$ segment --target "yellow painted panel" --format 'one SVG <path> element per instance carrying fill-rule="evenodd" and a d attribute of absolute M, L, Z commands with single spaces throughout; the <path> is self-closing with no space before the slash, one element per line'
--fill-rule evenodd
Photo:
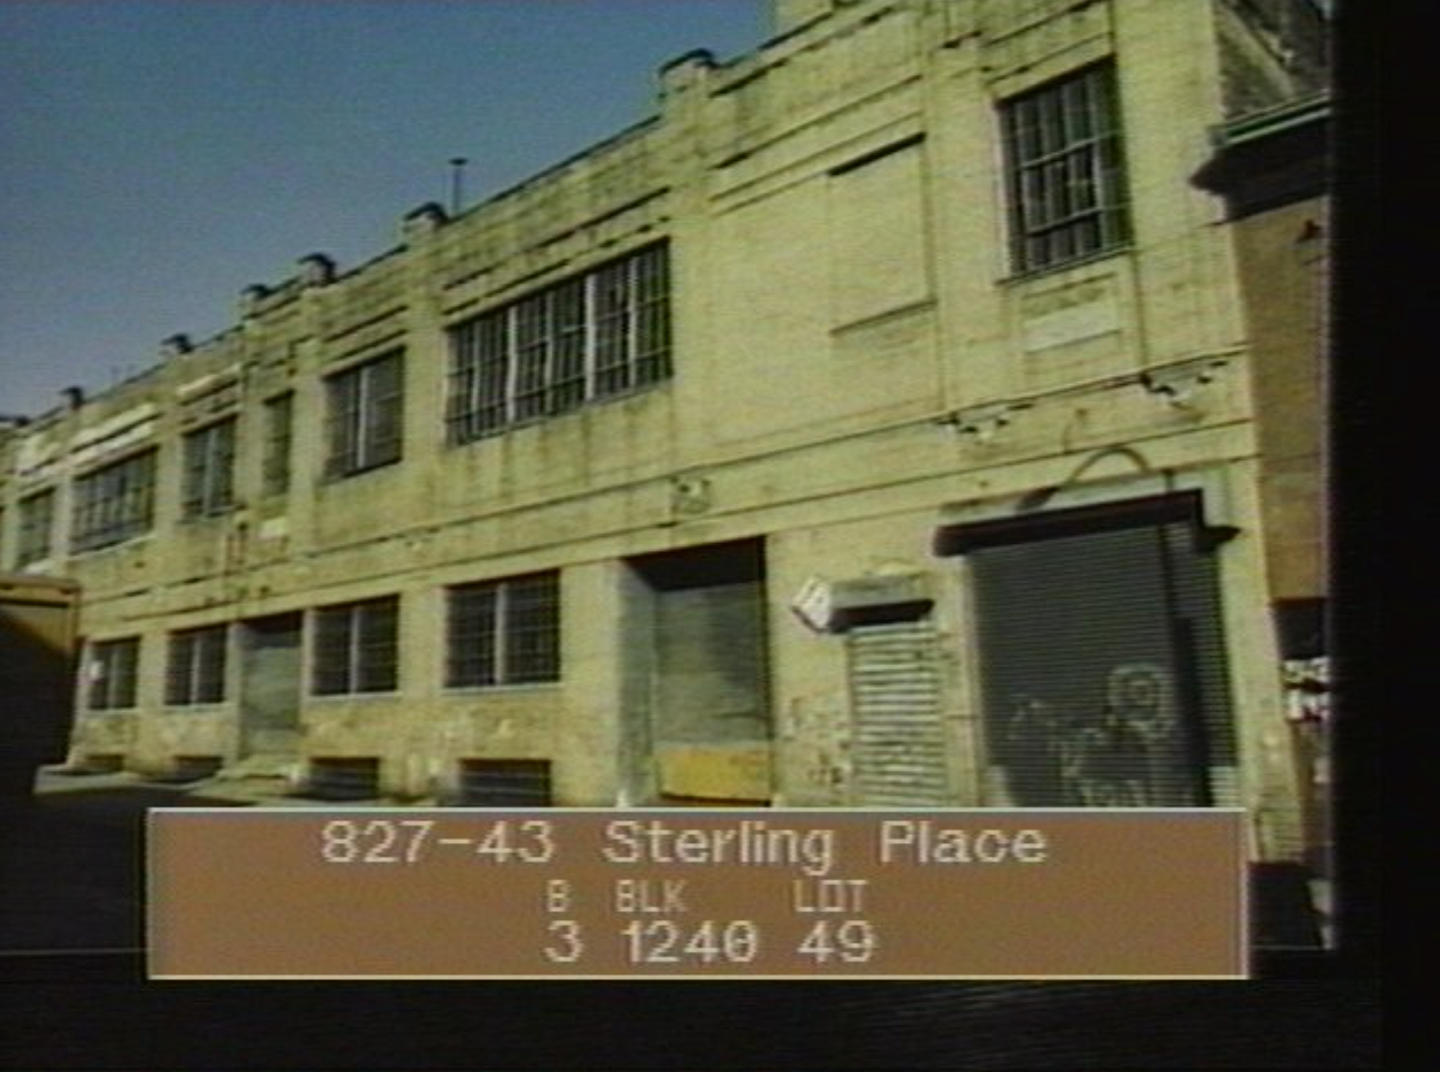
<path fill-rule="evenodd" d="M 665 796 L 722 800 L 766 801 L 771 797 L 771 760 L 769 742 L 746 742 L 741 744 L 725 745 L 700 744 L 664 747 L 659 751 L 658 760 L 661 791 Z"/>

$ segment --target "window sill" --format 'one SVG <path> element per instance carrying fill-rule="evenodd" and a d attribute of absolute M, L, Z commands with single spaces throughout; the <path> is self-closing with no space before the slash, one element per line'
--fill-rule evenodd
<path fill-rule="evenodd" d="M 830 334 L 834 339 L 879 328 L 933 311 L 936 305 L 934 297 L 929 295 L 923 299 L 892 308 L 860 319 L 833 326 L 830 330 Z"/>
<path fill-rule="evenodd" d="M 1131 242 L 1073 259 L 1039 268 L 1025 270 L 996 279 L 996 285 L 1002 287 L 1014 287 L 1038 280 L 1062 275 L 1067 272 L 1093 267 L 1106 261 L 1125 257 L 1134 253 L 1136 248 Z"/>
<path fill-rule="evenodd" d="M 117 542 L 84 549 L 73 548 L 69 553 L 71 560 L 110 552 L 125 548 L 135 548 L 143 545 L 153 537 L 153 532 L 145 532 Z"/>
<path fill-rule="evenodd" d="M 558 412 L 517 419 L 500 426 L 461 440 L 445 439 L 445 449 L 459 449 L 500 438 L 511 433 L 548 425 L 570 418 L 580 416 L 608 405 L 637 399 L 654 393 L 673 384 L 675 376 L 673 372 L 661 380 L 590 398 L 574 406 Z"/>
<path fill-rule="evenodd" d="M 200 515 L 177 519 L 173 530 L 176 535 L 183 536 L 188 533 L 209 535 L 222 528 L 228 523 L 234 523 L 236 516 L 234 510 L 223 514 Z"/>
<path fill-rule="evenodd" d="M 354 480 L 393 469 L 401 464 L 402 458 L 382 463 L 351 471 L 323 476 L 317 483 L 317 487 L 321 489 L 345 485 Z"/>
<path fill-rule="evenodd" d="M 306 696 L 306 702 L 313 703 L 320 703 L 397 700 L 401 697 L 402 693 L 398 690 L 318 694 L 312 692 Z"/>
<path fill-rule="evenodd" d="M 532 682 L 508 684 L 485 685 L 447 686 L 442 690 L 442 696 L 454 698 L 469 698 L 502 694 L 545 692 L 558 690 L 564 683 L 559 680 L 554 681 Z"/>

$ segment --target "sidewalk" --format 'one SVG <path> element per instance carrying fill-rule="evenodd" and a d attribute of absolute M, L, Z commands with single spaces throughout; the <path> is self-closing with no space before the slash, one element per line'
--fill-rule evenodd
<path fill-rule="evenodd" d="M 151 778 L 129 771 L 109 773 L 62 773 L 58 765 L 39 769 L 33 790 L 37 799 L 78 793 L 121 792 L 132 789 L 137 792 L 174 794 L 176 806 L 201 806 L 205 804 L 319 809 L 341 807 L 389 808 L 436 805 L 434 800 L 400 802 L 383 798 L 337 801 L 290 795 L 290 784 L 283 779 L 268 777 L 237 778 L 220 775 L 194 781 L 174 782 Z"/>
<path fill-rule="evenodd" d="M 61 767 L 41 767 L 34 781 L 34 792 L 37 797 L 42 797 L 82 792 L 108 791 L 132 787 L 150 790 L 168 790 L 182 792 L 191 788 L 190 784 L 171 785 L 161 782 L 150 782 L 133 772 L 126 771 L 110 773 L 61 773 Z"/>

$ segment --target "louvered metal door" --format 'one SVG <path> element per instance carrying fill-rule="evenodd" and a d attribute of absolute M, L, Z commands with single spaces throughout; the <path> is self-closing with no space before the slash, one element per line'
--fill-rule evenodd
<path fill-rule="evenodd" d="M 889 806 L 923 806 L 951 804 L 940 708 L 940 693 L 935 632 L 928 618 L 916 621 L 856 627 L 848 633 L 853 722 L 853 802 L 860 805 Z"/>

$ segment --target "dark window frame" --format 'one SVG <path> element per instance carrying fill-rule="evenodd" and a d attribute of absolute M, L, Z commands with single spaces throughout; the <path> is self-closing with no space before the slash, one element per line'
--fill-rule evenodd
<path fill-rule="evenodd" d="M 999 102 L 1010 235 L 1011 263 L 1017 274 L 1046 271 L 1109 253 L 1126 246 L 1131 238 L 1128 185 L 1117 74 L 1113 61 L 1107 60 L 1070 73 Z"/>
<path fill-rule="evenodd" d="M 88 647 L 87 670 L 86 709 L 92 711 L 130 710 L 137 706 L 140 637 L 126 637 L 90 642 Z"/>
<path fill-rule="evenodd" d="M 448 443 L 459 445 L 660 383 L 672 376 L 671 351 L 670 251 L 666 240 L 636 249 L 449 327 L 450 353 L 446 418 Z"/>
<path fill-rule="evenodd" d="M 165 701 L 167 706 L 190 706 L 223 703 L 226 697 L 226 673 L 228 658 L 229 630 L 226 624 L 177 631 L 170 634 L 166 674 Z"/>
<path fill-rule="evenodd" d="M 491 581 L 451 586 L 446 593 L 447 613 L 445 686 L 450 689 L 483 688 L 554 684 L 561 680 L 561 612 L 559 572 L 549 571 Z"/>
<path fill-rule="evenodd" d="M 190 519 L 219 516 L 232 510 L 235 506 L 234 483 L 238 430 L 238 418 L 232 417 L 186 433 L 183 438 L 181 516 Z"/>
<path fill-rule="evenodd" d="M 325 470 L 326 477 L 335 480 L 351 477 L 399 462 L 403 458 L 405 378 L 404 351 L 397 349 L 353 365 L 326 377 L 327 448 Z"/>
<path fill-rule="evenodd" d="M 294 407 L 295 391 L 288 391 L 268 399 L 264 404 L 264 451 L 262 459 L 262 494 L 270 496 L 284 495 L 290 490 L 292 474 Z"/>
<path fill-rule="evenodd" d="M 312 611 L 311 694 L 318 697 L 397 692 L 399 685 L 399 596 L 394 595 L 320 608 Z"/>
<path fill-rule="evenodd" d="M 152 447 L 79 475 L 73 485 L 71 548 L 75 552 L 91 551 L 120 544 L 149 532 L 154 526 L 156 478 L 158 466 L 158 448 Z"/>
<path fill-rule="evenodd" d="M 25 496 L 17 501 L 17 523 L 15 565 L 21 567 L 47 559 L 55 552 L 54 534 L 57 498 L 56 489 L 52 487 Z"/>

